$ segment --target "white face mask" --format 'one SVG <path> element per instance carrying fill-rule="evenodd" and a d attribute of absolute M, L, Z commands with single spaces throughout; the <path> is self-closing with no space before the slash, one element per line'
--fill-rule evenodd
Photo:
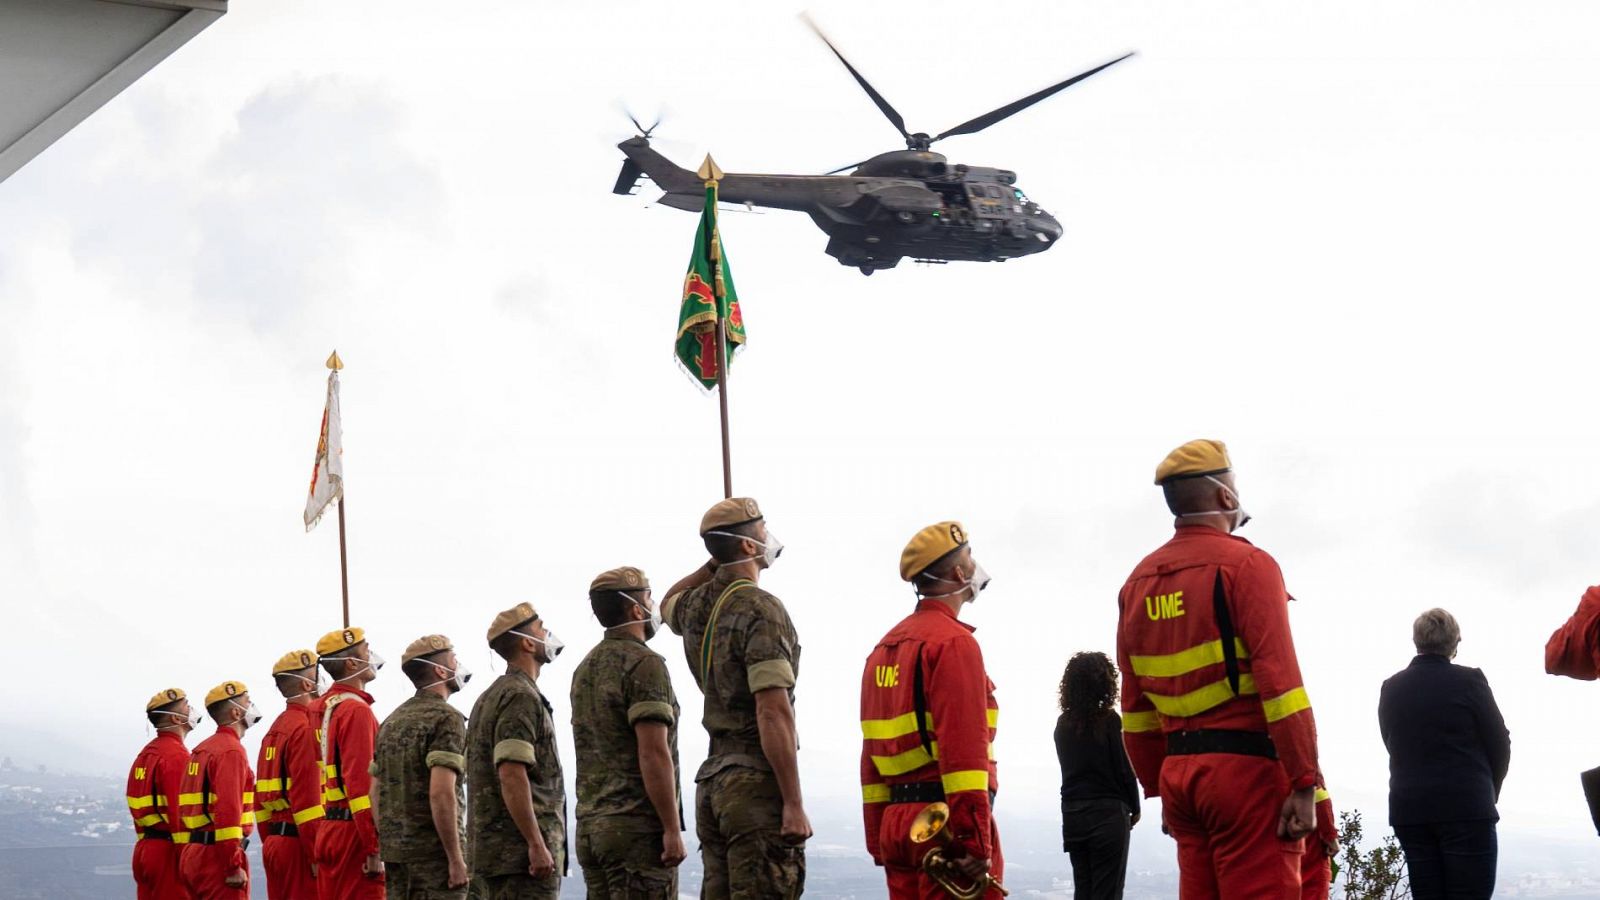
<path fill-rule="evenodd" d="M 974 570 L 972 576 L 964 581 L 958 581 L 952 578 L 942 578 L 934 577 L 926 580 L 959 585 L 956 590 L 938 594 L 920 594 L 921 599 L 940 599 L 958 596 L 970 590 L 970 600 L 975 601 L 980 593 L 986 589 L 991 579 L 980 563 L 974 562 Z"/>
<path fill-rule="evenodd" d="M 285 673 L 301 682 L 307 689 L 299 693 L 286 696 L 285 700 L 293 700 L 305 697 L 316 697 L 326 693 L 332 682 L 325 671 L 318 667 L 315 680 L 296 673 Z"/>
<path fill-rule="evenodd" d="M 191 730 L 197 729 L 201 723 L 200 713 L 196 710 L 192 709 L 187 715 L 172 711 L 157 711 L 159 715 L 164 715 L 176 721 L 170 723 L 166 726 L 160 726 L 168 728 L 185 725 Z"/>
<path fill-rule="evenodd" d="M 646 608 L 642 603 L 626 593 L 618 591 L 647 614 L 647 618 L 643 621 L 644 627 L 644 640 L 649 641 L 657 634 L 662 623 L 662 619 L 659 610 Z M 622 628 L 636 623 L 630 621 L 607 627 L 606 631 Z"/>
<path fill-rule="evenodd" d="M 1180 514 L 1178 518 L 1193 517 L 1201 517 L 1213 515 L 1222 515 L 1231 516 L 1232 522 L 1230 532 L 1240 529 L 1251 520 L 1251 516 L 1244 510 L 1241 499 L 1236 491 L 1215 477 L 1209 476 L 1202 476 L 1212 482 L 1232 496 L 1237 506 L 1232 510 L 1220 510 Z"/>
<path fill-rule="evenodd" d="M 541 645 L 544 649 L 546 658 L 541 662 L 548 663 L 553 662 L 564 648 L 564 643 L 551 631 L 547 631 L 547 637 L 542 639 L 528 633 L 513 630 L 509 633 L 532 640 Z"/>
<path fill-rule="evenodd" d="M 244 728 L 248 729 L 261 721 L 263 715 L 253 701 L 247 707 L 239 705 L 237 701 L 230 700 L 229 703 L 236 708 L 240 709 L 244 712 L 244 716 L 241 721 Z"/>
<path fill-rule="evenodd" d="M 752 537 L 721 531 L 712 531 L 706 533 L 742 540 L 747 540 L 764 550 L 760 556 L 748 557 L 724 563 L 724 565 L 732 565 L 758 559 L 762 560 L 764 568 L 771 568 L 785 547 L 769 530 L 767 541 L 763 542 Z"/>
<path fill-rule="evenodd" d="M 371 651 L 365 666 L 340 678 L 341 681 L 353 679 L 365 671 L 370 669 L 375 675 L 384 666 L 385 661 L 377 651 Z M 333 657 L 335 661 L 343 659 L 355 659 L 359 661 L 359 657 Z"/>
<path fill-rule="evenodd" d="M 442 684 L 448 684 L 452 693 L 462 691 L 472 674 L 466 666 L 458 662 L 457 667 L 453 670 L 447 670 L 452 672 L 448 678 L 422 686 L 419 690 L 428 688 Z"/>

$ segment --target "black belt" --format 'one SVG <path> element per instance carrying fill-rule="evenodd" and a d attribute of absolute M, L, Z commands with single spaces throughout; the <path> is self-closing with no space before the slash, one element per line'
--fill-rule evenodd
<path fill-rule="evenodd" d="M 298 829 L 296 824 L 292 822 L 270 822 L 265 827 L 266 836 L 294 837 L 298 837 Z"/>
<path fill-rule="evenodd" d="M 208 845 L 214 845 L 217 840 L 215 831 L 194 831 L 190 833 L 189 843 L 193 844 Z M 245 850 L 249 845 L 249 838 L 241 838 L 240 848 Z"/>
<path fill-rule="evenodd" d="M 945 795 L 941 783 L 936 781 L 927 781 L 890 785 L 890 804 L 906 803 L 926 803 L 939 802 L 945 800 Z"/>
<path fill-rule="evenodd" d="M 1268 733 L 1230 730 L 1200 730 L 1175 732 L 1167 734 L 1167 755 L 1190 755 L 1210 753 L 1220 753 L 1278 759 L 1275 747 Z"/>
<path fill-rule="evenodd" d="M 340 821 L 353 821 L 353 814 L 348 807 L 329 807 L 325 809 L 325 817 L 327 820 Z"/>
<path fill-rule="evenodd" d="M 161 830 L 151 830 L 147 829 L 141 833 L 142 839 L 151 839 L 161 841 L 172 842 L 173 840 L 171 833 Z"/>

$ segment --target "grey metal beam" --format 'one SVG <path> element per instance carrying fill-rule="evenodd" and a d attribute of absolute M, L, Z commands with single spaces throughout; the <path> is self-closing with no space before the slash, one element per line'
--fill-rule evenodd
<path fill-rule="evenodd" d="M 4 180 L 71 130 L 225 13 L 226 0 L 198 0 L 134 2 L 112 0 L 122 4 L 183 11 L 169 25 L 71 98 L 7 146 L 0 148 L 0 182 Z"/>

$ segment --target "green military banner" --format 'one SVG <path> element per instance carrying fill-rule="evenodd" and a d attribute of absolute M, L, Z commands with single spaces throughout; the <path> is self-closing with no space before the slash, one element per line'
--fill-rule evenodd
<path fill-rule="evenodd" d="M 717 388 L 719 360 L 716 336 L 719 315 L 726 319 L 726 358 L 731 361 L 735 351 L 745 343 L 746 337 L 739 303 L 730 270 L 723 253 L 716 220 L 717 191 L 714 182 L 707 184 L 704 208 L 697 231 L 692 258 L 684 281 L 675 349 L 677 359 L 687 372 L 707 391 Z"/>

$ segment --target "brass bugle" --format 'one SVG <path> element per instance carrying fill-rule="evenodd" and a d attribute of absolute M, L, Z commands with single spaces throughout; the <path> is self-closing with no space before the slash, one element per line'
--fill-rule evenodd
<path fill-rule="evenodd" d="M 946 827 L 951 812 L 945 802 L 933 802 L 924 807 L 913 820 L 908 836 L 914 845 L 933 844 L 922 856 L 921 865 L 925 873 L 956 900 L 979 900 L 992 888 L 1005 897 L 1010 894 L 999 880 L 986 873 L 967 883 L 963 882 L 964 877 L 945 851 L 954 840 Z"/>

